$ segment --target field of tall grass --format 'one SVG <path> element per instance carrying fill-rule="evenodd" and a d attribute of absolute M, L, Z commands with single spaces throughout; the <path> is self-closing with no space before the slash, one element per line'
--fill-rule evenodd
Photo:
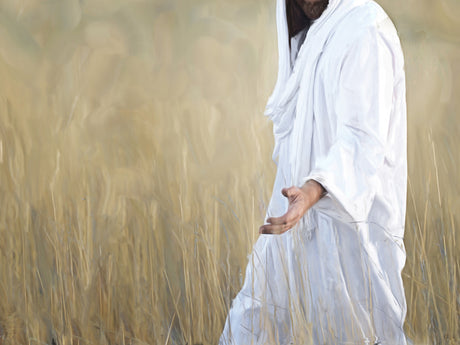
<path fill-rule="evenodd" d="M 261 114 L 275 81 L 277 63 L 274 0 L 90 0 L 4 0 L 0 2 L 0 344 L 216 344 L 232 299 L 241 287 L 247 259 L 264 216 L 276 171 L 271 159 L 273 144 L 270 122 Z M 405 243 L 408 257 L 403 273 L 408 309 L 405 331 L 415 344 L 460 344 L 460 120 L 458 116 L 460 77 L 460 3 L 456 0 L 409 0 L 404 2 L 381 0 L 382 5 L 392 17 L 400 33 L 406 60 L 407 81 L 409 178 Z"/>

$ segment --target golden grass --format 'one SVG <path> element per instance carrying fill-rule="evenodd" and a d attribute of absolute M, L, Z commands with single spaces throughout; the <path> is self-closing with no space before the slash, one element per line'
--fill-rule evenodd
<path fill-rule="evenodd" d="M 103 0 L 83 2 L 75 0 L 48 2 L 32 1 L 2 1 L 0 12 L 0 344 L 216 344 L 231 301 L 240 288 L 246 263 L 271 193 L 275 169 L 271 161 L 272 140 L 270 124 L 261 114 L 276 76 L 276 50 L 273 5 L 266 1 L 139 1 Z M 460 342 L 459 315 L 460 303 L 459 166 L 457 100 L 459 46 L 458 41 L 460 8 L 454 0 L 393 3 L 384 1 L 400 30 L 407 63 L 409 118 L 409 182 L 406 236 L 407 260 L 404 277 L 408 307 L 406 331 L 418 344 L 456 344 Z"/>

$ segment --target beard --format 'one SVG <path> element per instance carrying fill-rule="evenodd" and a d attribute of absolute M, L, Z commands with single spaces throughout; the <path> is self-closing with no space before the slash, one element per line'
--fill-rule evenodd
<path fill-rule="evenodd" d="M 297 2 L 300 6 L 307 17 L 312 20 L 318 19 L 327 7 L 329 3 L 329 0 L 307 1 L 309 0 L 297 0 Z"/>

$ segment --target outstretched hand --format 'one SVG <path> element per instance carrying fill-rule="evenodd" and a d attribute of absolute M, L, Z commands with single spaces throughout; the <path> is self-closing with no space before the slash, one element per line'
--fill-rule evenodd
<path fill-rule="evenodd" d="M 260 227 L 259 232 L 261 234 L 282 234 L 295 226 L 300 220 L 310 207 L 312 207 L 322 196 L 325 190 L 319 183 L 313 180 L 309 180 L 300 188 L 295 186 L 288 188 L 283 188 L 282 193 L 288 200 L 289 204 L 287 212 L 280 217 L 271 217 L 267 219 L 267 224 Z"/>

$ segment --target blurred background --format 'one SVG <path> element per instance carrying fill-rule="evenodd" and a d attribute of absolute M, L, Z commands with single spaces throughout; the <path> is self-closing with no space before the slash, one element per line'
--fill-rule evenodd
<path fill-rule="evenodd" d="M 277 64 L 275 1 L 257 0 L 0 0 L 0 344 L 216 344 L 232 299 L 241 286 L 248 256 L 264 218 L 276 169 L 271 160 L 273 141 L 270 122 L 263 116 L 263 109 L 275 83 Z M 407 264 L 403 274 L 408 304 L 406 333 L 417 344 L 460 344 L 460 252 L 459 217 L 460 120 L 458 116 L 460 77 L 460 2 L 456 0 L 380 1 L 399 31 L 406 60 L 407 81 L 409 178 L 406 231 Z"/>

